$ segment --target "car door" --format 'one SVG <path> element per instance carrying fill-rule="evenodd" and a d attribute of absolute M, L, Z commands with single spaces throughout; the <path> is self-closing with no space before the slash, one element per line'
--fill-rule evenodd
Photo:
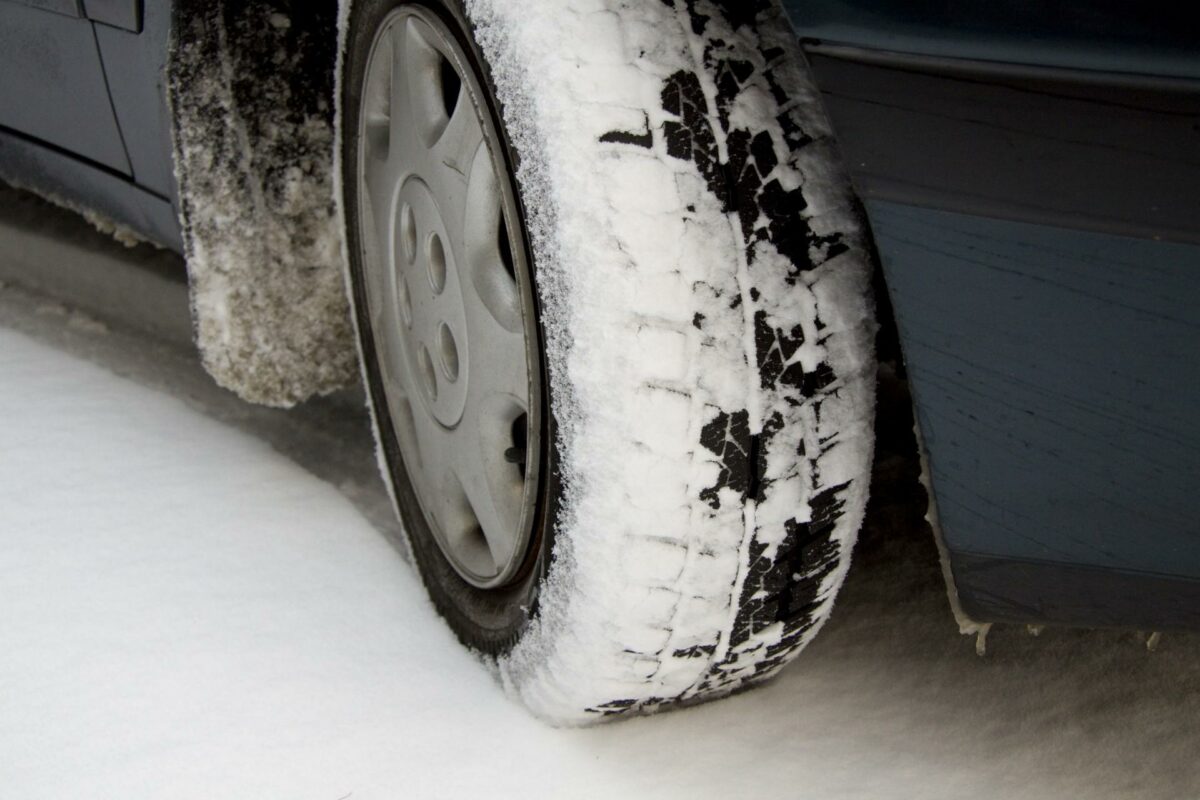
<path fill-rule="evenodd" d="M 130 165 L 111 104 L 92 22 L 86 18 L 83 5 L 75 0 L 0 0 L 0 125 L 9 132 L 45 144 L 124 176 L 130 174 Z"/>

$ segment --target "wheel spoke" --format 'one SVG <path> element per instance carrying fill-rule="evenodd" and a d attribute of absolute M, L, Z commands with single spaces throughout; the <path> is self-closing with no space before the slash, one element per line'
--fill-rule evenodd
<path fill-rule="evenodd" d="M 400 141 L 406 157 L 411 157 L 419 145 L 427 148 L 445 125 L 446 115 L 440 95 L 439 69 L 442 57 L 433 42 L 436 38 L 425 23 L 414 17 L 406 17 L 394 26 L 391 36 L 393 45 L 392 64 L 392 141 Z"/>
<path fill-rule="evenodd" d="M 502 491 L 507 488 L 511 494 L 513 481 L 493 487 L 495 467 L 484 455 L 481 459 L 479 433 L 473 426 L 462 425 L 452 430 L 439 426 L 430 419 L 417 416 L 413 428 L 420 457 L 414 481 L 422 485 L 421 497 L 427 514 L 431 516 L 446 545 L 462 563 L 482 578 L 492 577 L 506 564 L 516 546 L 515 533 L 518 519 L 514 517 L 514 505 Z M 516 481 L 516 515 L 519 516 L 520 484 Z M 501 498 L 492 497 L 496 489 L 501 489 Z"/>
<path fill-rule="evenodd" d="M 373 59 L 368 68 L 363 93 L 362 170 L 369 213 L 365 221 L 367 225 L 364 234 L 379 246 L 377 255 L 385 261 L 389 259 L 389 240 L 392 222 L 392 202 L 396 179 L 388 161 L 391 148 L 392 90 L 391 66 L 394 49 L 391 36 L 383 36 L 377 44 Z"/>
<path fill-rule="evenodd" d="M 497 562 L 495 556 L 469 503 L 465 500 L 455 508 L 456 513 L 452 528 L 444 534 L 446 538 L 446 546 L 454 552 L 458 560 L 468 569 L 479 576 L 485 577 L 495 575 L 504 565 Z"/>
<path fill-rule="evenodd" d="M 529 394 L 529 366 L 527 362 L 525 333 L 523 329 L 512 331 L 492 312 L 472 283 L 465 287 L 464 298 L 467 308 L 467 320 L 471 351 L 471 380 L 470 397 L 503 394 L 525 405 Z M 492 269 L 503 273 L 503 266 L 495 265 Z"/>
<path fill-rule="evenodd" d="M 486 149 L 480 149 L 471 161 L 467 176 L 465 229 L 464 234 L 464 250 L 468 265 L 473 269 L 483 269 L 499 262 L 501 258 L 498 235 L 502 216 L 499 184 Z"/>
<path fill-rule="evenodd" d="M 368 159 L 364 165 L 365 173 L 364 178 L 366 185 L 372 227 L 367 233 L 372 236 L 379 245 L 381 258 L 391 260 L 394 217 L 393 201 L 396 184 L 396 178 L 389 162 Z"/>
<path fill-rule="evenodd" d="M 477 520 L 497 568 L 503 568 L 511 558 L 519 542 L 524 483 L 520 466 L 505 459 L 505 451 L 512 447 L 513 422 L 524 413 L 524 408 L 510 397 L 490 395 L 473 407 L 470 401 L 462 424 L 455 430 L 454 471 Z"/>
<path fill-rule="evenodd" d="M 445 203 L 444 213 L 448 219 L 465 220 L 468 208 L 465 202 L 468 194 L 469 176 L 477 154 L 487 152 L 484 142 L 482 130 L 474 108 L 466 93 L 461 92 L 452 113 L 441 127 L 428 151 L 428 163 L 427 176 L 433 190 L 441 202 Z"/>
<path fill-rule="evenodd" d="M 465 497 L 456 477 L 454 456 L 456 443 L 453 433 L 437 424 L 428 414 L 416 413 L 411 416 L 417 454 L 415 469 L 410 469 L 410 477 L 418 487 L 426 512 L 432 515 L 442 532 L 448 537 L 460 535 L 463 529 L 468 523 L 463 516 Z"/>
<path fill-rule="evenodd" d="M 387 399 L 393 431 L 396 435 L 410 473 L 415 473 L 423 469 L 423 463 L 420 456 L 420 446 L 412 404 L 400 380 L 385 378 L 389 385 Z"/>
<path fill-rule="evenodd" d="M 467 191 L 464 254 L 470 278 L 469 283 L 477 301 L 497 325 L 505 331 L 514 333 L 522 330 L 522 314 L 520 290 L 514 275 L 506 265 L 505 247 L 510 237 L 502 214 L 500 189 L 490 157 L 485 148 L 480 148 L 472 164 Z"/>

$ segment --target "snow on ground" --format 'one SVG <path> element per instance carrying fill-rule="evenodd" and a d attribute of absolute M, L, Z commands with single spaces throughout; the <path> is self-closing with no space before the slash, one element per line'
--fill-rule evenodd
<path fill-rule="evenodd" d="M 912 479 L 901 458 L 885 460 L 854 569 L 829 626 L 797 663 L 766 688 L 706 706 L 584 730 L 549 729 L 515 706 L 438 620 L 390 538 L 395 532 L 373 466 L 365 419 L 354 402 L 316 404 L 286 413 L 243 406 L 205 379 L 190 356 L 10 286 L 0 290 L 0 797 L 36 798 L 203 798 L 648 797 L 923 798 L 1200 797 L 1200 635 L 1166 635 L 1152 654 L 1135 633 L 993 630 L 984 659 L 955 630 L 940 586 L 935 553 L 902 481 Z"/>

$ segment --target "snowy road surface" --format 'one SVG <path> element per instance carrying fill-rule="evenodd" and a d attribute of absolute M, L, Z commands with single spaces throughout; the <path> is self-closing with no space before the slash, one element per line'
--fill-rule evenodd
<path fill-rule="evenodd" d="M 15 798 L 253 798 L 542 797 L 1019 798 L 1200 797 L 1200 635 L 1166 635 L 1152 654 L 1135 633 L 993 630 L 983 659 L 955 629 L 943 597 L 933 547 L 910 505 L 887 484 L 897 464 L 886 465 L 856 564 L 830 625 L 799 662 L 768 687 L 708 706 L 584 730 L 551 730 L 514 705 L 441 624 L 397 548 L 362 415 L 351 402 L 327 402 L 289 413 L 245 407 L 208 383 L 191 355 L 96 321 L 10 285 L 0 291 L 0 796 Z"/>

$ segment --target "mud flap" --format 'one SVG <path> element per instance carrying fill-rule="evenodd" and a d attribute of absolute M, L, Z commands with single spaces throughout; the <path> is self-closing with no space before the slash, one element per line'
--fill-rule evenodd
<path fill-rule="evenodd" d="M 167 76 L 175 164 L 196 341 L 206 368 L 221 385 L 254 402 L 284 407 L 354 382 L 358 370 L 342 272 L 341 238 L 333 203 L 333 90 L 337 7 L 335 3 L 269 2 L 189 2 L 176 4 Z"/>

